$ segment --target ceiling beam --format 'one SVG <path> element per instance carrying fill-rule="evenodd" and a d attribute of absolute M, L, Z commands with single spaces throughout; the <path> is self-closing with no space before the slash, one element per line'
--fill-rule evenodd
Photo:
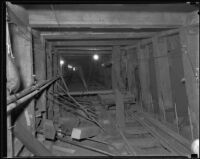
<path fill-rule="evenodd" d="M 57 47 L 56 50 L 59 51 L 63 51 L 64 50 L 65 51 L 70 50 L 68 51 L 72 50 L 76 50 L 76 51 L 80 50 L 81 52 L 81 50 L 90 51 L 97 51 L 104 50 L 102 51 L 108 50 L 112 50 L 112 47 Z"/>
<path fill-rule="evenodd" d="M 75 41 L 63 41 L 51 42 L 53 47 L 57 48 L 55 47 L 66 46 L 107 46 L 122 45 L 120 46 L 127 45 L 132 45 L 136 44 L 139 40 L 95 40 L 97 41 L 91 40 L 77 40 Z"/>
<path fill-rule="evenodd" d="M 126 39 L 130 38 L 133 39 L 138 39 L 149 38 L 153 36 L 157 32 L 130 32 L 112 33 L 103 33 L 85 32 L 78 32 L 80 33 L 74 32 L 42 32 L 41 34 L 45 39 L 49 40 L 53 39 L 54 40 L 69 40 L 90 39 Z"/>
<path fill-rule="evenodd" d="M 179 12 L 170 12 L 154 11 L 156 12 L 138 11 L 130 10 L 118 11 L 106 10 L 108 11 L 97 10 L 99 11 L 93 10 L 61 10 L 56 7 L 54 12 L 50 9 L 28 9 L 29 15 L 29 23 L 31 27 L 38 28 L 52 28 L 50 27 L 65 28 L 172 28 L 182 26 L 185 22 L 187 13 Z M 57 21 L 55 17 L 56 12 Z"/>
<path fill-rule="evenodd" d="M 101 51 L 103 50 L 99 51 L 101 50 L 95 51 L 87 51 L 84 50 L 80 51 L 57 51 L 53 53 L 55 54 L 68 55 L 66 56 L 71 55 L 71 56 L 78 55 L 86 55 L 95 54 L 93 53 L 98 54 L 110 54 L 113 52 L 109 51 Z"/>

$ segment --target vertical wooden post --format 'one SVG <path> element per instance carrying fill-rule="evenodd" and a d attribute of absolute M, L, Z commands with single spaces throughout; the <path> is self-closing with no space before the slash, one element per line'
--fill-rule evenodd
<path fill-rule="evenodd" d="M 112 87 L 115 91 L 115 89 L 119 89 L 120 91 L 121 87 L 121 83 L 120 70 L 120 46 L 115 46 L 113 47 L 112 58 L 113 62 L 112 69 Z"/>
<path fill-rule="evenodd" d="M 166 37 L 160 37 L 156 36 L 152 38 L 153 44 L 153 51 L 154 57 L 160 57 L 162 58 L 155 58 L 155 69 L 157 82 L 157 86 L 158 98 L 159 106 L 163 112 L 164 117 L 166 120 L 166 115 L 165 110 L 173 107 L 172 96 L 172 91 L 170 82 L 169 66 L 169 62 L 167 56 L 167 44 Z M 162 55 L 163 57 L 161 57 Z"/>
<path fill-rule="evenodd" d="M 47 75 L 47 79 L 51 79 L 52 77 L 52 60 L 51 47 L 52 49 L 51 43 L 47 42 L 46 43 L 45 45 L 46 49 L 46 62 L 47 60 L 46 65 Z M 49 100 L 47 99 L 48 115 L 48 119 L 52 120 L 53 118 L 53 103 Z M 48 92 L 51 91 L 52 91 L 52 86 L 47 90 L 47 94 L 48 96 Z"/>
<path fill-rule="evenodd" d="M 123 96 L 119 90 L 115 89 L 115 93 L 116 107 L 116 121 L 118 124 L 120 128 L 124 128 L 125 126 L 125 118 L 124 109 Z"/>

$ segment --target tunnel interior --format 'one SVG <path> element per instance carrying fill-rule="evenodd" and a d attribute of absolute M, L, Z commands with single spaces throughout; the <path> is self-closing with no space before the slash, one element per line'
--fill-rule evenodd
<path fill-rule="evenodd" d="M 42 5 L 17 5 L 19 4 L 7 3 L 6 38 L 7 50 L 6 55 L 7 100 L 7 126 L 15 128 L 7 130 L 7 156 L 11 157 L 30 156 L 135 156 L 187 156 L 193 153 L 200 153 L 190 145 L 199 138 L 199 52 L 199 24 L 198 9 L 196 5 L 184 4 L 151 4 L 91 5 L 54 4 Z"/>
<path fill-rule="evenodd" d="M 111 67 L 104 67 L 105 63 L 110 62 L 111 60 L 111 53 L 107 54 L 99 54 L 94 52 L 88 55 L 87 54 L 83 55 L 74 55 L 60 56 L 60 61 L 64 60 L 64 65 L 60 66 L 60 68 L 63 74 L 64 78 L 66 82 L 69 86 L 69 90 L 72 91 L 78 91 L 83 92 L 87 91 L 104 90 L 108 90 L 112 88 L 111 79 Z"/>

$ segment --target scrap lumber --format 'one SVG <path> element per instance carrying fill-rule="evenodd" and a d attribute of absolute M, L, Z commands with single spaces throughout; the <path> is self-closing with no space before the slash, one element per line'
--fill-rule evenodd
<path fill-rule="evenodd" d="M 79 108 L 83 110 L 86 115 L 87 115 L 89 119 L 99 127 L 105 132 L 107 131 L 101 126 L 101 125 L 98 121 L 97 122 L 95 118 L 94 120 L 94 118 L 89 115 L 91 114 L 87 114 L 89 113 L 84 109 L 84 106 L 79 103 L 70 95 L 68 90 L 69 90 L 62 76 L 61 77 L 62 81 L 65 87 L 65 89 L 61 88 L 63 87 L 58 84 L 60 83 L 57 83 L 60 87 L 69 97 L 69 98 L 73 100 L 74 103 L 75 101 L 75 105 L 76 103 L 78 107 L 79 105 Z"/>
<path fill-rule="evenodd" d="M 100 131 L 98 127 L 94 126 L 83 126 L 81 127 L 73 128 L 71 136 L 71 138 L 80 140 L 81 139 L 92 137 L 98 135 L 98 134 Z"/>

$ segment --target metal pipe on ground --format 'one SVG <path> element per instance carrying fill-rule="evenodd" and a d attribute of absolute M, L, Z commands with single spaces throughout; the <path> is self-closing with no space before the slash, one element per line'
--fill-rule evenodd
<path fill-rule="evenodd" d="M 19 99 L 14 102 L 9 104 L 8 106 L 7 104 L 7 113 L 8 113 L 10 112 L 21 104 L 25 102 L 33 97 L 37 94 L 39 93 L 50 85 L 56 81 L 59 77 L 58 77 L 54 79 L 48 82 L 48 83 L 34 91 L 29 94 L 28 94 L 25 96 Z"/>
<path fill-rule="evenodd" d="M 36 139 L 34 137 L 21 123 L 17 121 L 15 126 L 14 129 L 14 134 L 25 146 L 28 150 L 36 156 L 52 156 L 51 152 L 47 149 Z"/>

